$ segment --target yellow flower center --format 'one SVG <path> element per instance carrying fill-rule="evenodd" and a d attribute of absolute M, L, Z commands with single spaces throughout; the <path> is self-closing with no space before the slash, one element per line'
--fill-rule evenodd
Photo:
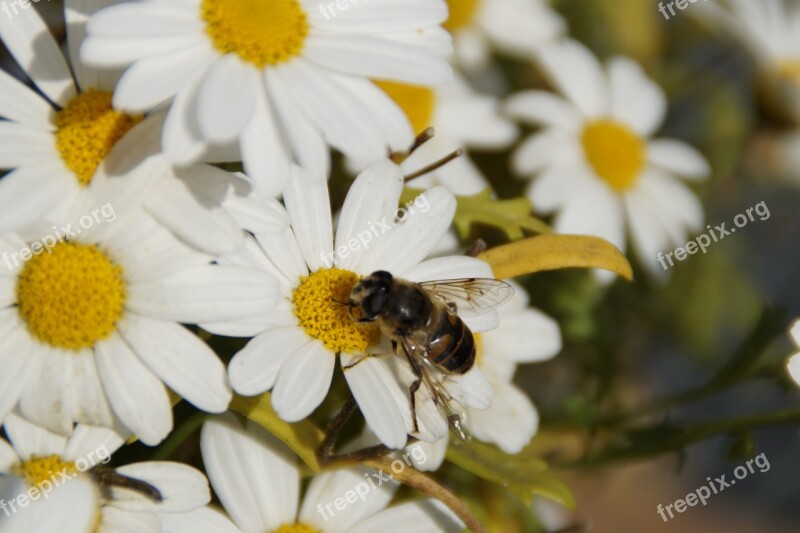
<path fill-rule="evenodd" d="M 335 352 L 364 353 L 369 346 L 378 342 L 380 338 L 380 330 L 377 324 L 359 324 L 350 317 L 347 306 L 340 303 L 349 301 L 350 292 L 360 279 L 354 272 L 334 268 L 320 270 L 301 278 L 301 283 L 293 292 L 294 311 L 306 333 L 310 336 L 323 342 L 328 349 Z"/>
<path fill-rule="evenodd" d="M 612 187 L 620 192 L 629 188 L 636 180 L 645 165 L 646 147 L 644 140 L 626 126 L 615 121 L 603 119 L 588 124 L 582 134 L 582 143 L 587 160 L 596 173 Z"/>
<path fill-rule="evenodd" d="M 447 0 L 449 11 L 449 19 L 442 25 L 446 30 L 452 33 L 466 27 L 472 25 L 482 0 Z"/>
<path fill-rule="evenodd" d="M 122 314 L 126 297 L 126 289 L 121 268 L 113 263 L 97 246 L 65 242 L 56 245 L 50 254 L 44 253 L 34 256 L 24 264 L 18 278 L 16 288 L 18 311 L 32 336 L 45 343 L 55 347 L 71 350 L 78 350 L 91 347 L 98 341 L 107 338 L 114 330 Z"/>
<path fill-rule="evenodd" d="M 59 471 L 70 477 L 79 472 L 75 464 L 71 462 L 64 462 L 58 454 L 46 457 L 33 457 L 30 459 L 12 467 L 12 473 L 24 479 L 30 487 L 35 487 L 42 490 L 42 485 L 46 482 L 50 482 L 51 486 L 47 489 L 51 490 L 55 485 L 54 480 L 60 483 L 63 478 L 59 475 Z"/>
<path fill-rule="evenodd" d="M 243 60 L 260 68 L 285 62 L 301 53 L 309 30 L 307 16 L 298 0 L 203 0 L 201 8 L 202 17 L 206 24 L 205 28 L 215 47 L 223 54 L 235 53 Z"/>
<path fill-rule="evenodd" d="M 141 121 L 143 117 L 138 115 L 134 116 L 112 109 L 112 93 L 90 89 L 71 100 L 56 116 L 56 144 L 60 155 L 65 164 L 74 174 L 81 186 L 89 186 L 97 168 L 115 145 L 131 128 Z"/>
<path fill-rule="evenodd" d="M 416 86 L 393 82 L 382 82 L 375 82 L 381 89 L 385 91 L 404 112 L 411 122 L 414 132 L 419 133 L 431 125 L 433 119 L 436 102 L 436 97 L 433 90 L 425 87 Z"/>
<path fill-rule="evenodd" d="M 275 533 L 320 533 L 320 531 L 314 528 L 309 525 L 302 523 L 297 523 L 293 524 L 286 524 L 282 525 L 277 529 Z"/>

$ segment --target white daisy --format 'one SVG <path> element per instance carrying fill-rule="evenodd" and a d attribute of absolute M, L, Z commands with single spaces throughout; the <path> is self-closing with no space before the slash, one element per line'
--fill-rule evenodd
<path fill-rule="evenodd" d="M 408 174 L 460 148 L 483 150 L 500 150 L 508 147 L 517 137 L 518 131 L 514 123 L 500 114 L 498 100 L 492 96 L 479 94 L 472 89 L 465 80 L 458 78 L 452 83 L 430 88 L 392 82 L 382 82 L 378 84 L 398 104 L 408 117 L 416 133 L 420 133 L 428 127 L 434 127 L 435 136 L 412 153 L 400 166 Z M 464 195 L 478 194 L 490 185 L 478 167 L 465 154 L 451 162 L 413 181 L 413 188 L 426 188 L 442 184 L 455 194 Z"/>
<path fill-rule="evenodd" d="M 0 182 L 0 233 L 24 231 L 26 236 L 39 239 L 52 233 L 51 226 L 72 223 L 110 201 L 120 215 L 143 204 L 148 212 L 186 242 L 211 253 L 228 253 L 242 244 L 242 235 L 235 223 L 214 201 L 214 184 L 228 177 L 223 171 L 204 165 L 174 171 L 160 152 L 160 133 L 164 116 L 143 117 L 124 113 L 111 106 L 116 76 L 89 68 L 77 60 L 77 50 L 83 40 L 85 23 L 92 10 L 107 4 L 111 1 L 94 2 L 92 7 L 80 0 L 67 0 L 65 12 L 70 61 L 66 59 L 36 9 L 23 9 L 13 17 L 0 17 L 0 38 L 44 97 L 0 70 L 0 119 L 0 165 L 0 169 L 12 170 Z"/>
<path fill-rule="evenodd" d="M 426 85 L 447 81 L 452 75 L 445 58 L 452 48 L 448 34 L 438 26 L 448 15 L 444 0 L 383 0 L 355 5 L 326 14 L 317 0 L 194 0 L 169 3 L 153 0 L 112 6 L 93 16 L 88 25 L 89 37 L 81 50 L 84 61 L 100 67 L 126 68 L 114 96 L 114 104 L 133 112 L 142 112 L 168 103 L 169 111 L 162 142 L 172 161 L 180 165 L 199 160 L 210 146 L 238 145 L 246 173 L 253 178 L 260 192 L 271 195 L 281 191 L 293 160 L 315 175 L 326 176 L 329 163 L 328 144 L 352 157 L 372 159 L 385 155 L 387 148 L 398 149 L 411 143 L 412 131 L 399 109 L 367 78 L 395 80 Z"/>
<path fill-rule="evenodd" d="M 539 421 L 538 412 L 526 393 L 511 382 L 518 364 L 547 361 L 560 352 L 562 345 L 561 334 L 557 323 L 539 310 L 528 307 L 529 297 L 523 287 L 511 282 L 516 289 L 511 301 L 498 310 L 500 325 L 496 329 L 475 335 L 477 347 L 476 365 L 485 373 L 493 388 L 495 397 L 490 407 L 484 410 L 470 410 L 468 416 L 469 429 L 475 438 L 496 444 L 500 449 L 509 454 L 519 453 L 537 433 Z M 425 462 L 413 461 L 419 470 L 436 471 L 443 462 L 448 443 L 448 437 L 435 443 L 418 442 L 408 448 L 421 447 L 424 451 Z"/>
<path fill-rule="evenodd" d="M 230 518 L 211 508 L 200 509 L 189 513 L 159 515 L 163 533 L 260 533 L 271 531 L 278 533 L 364 533 L 380 531 L 386 533 L 411 531 L 423 533 L 458 532 L 464 526 L 448 512 L 430 500 L 408 502 L 387 508 L 398 486 L 390 477 L 392 472 L 378 474 L 366 468 L 343 469 L 314 476 L 301 502 L 300 497 L 301 476 L 294 456 L 289 449 L 261 428 L 249 422 L 245 430 L 233 416 L 214 418 L 205 423 L 200 437 L 203 459 L 211 484 Z"/>
<path fill-rule="evenodd" d="M 795 382 L 800 386 L 800 352 L 799 352 L 792 355 L 789 359 L 787 364 L 787 368 L 790 375 Z M 795 321 L 790 330 L 790 335 L 795 345 L 800 349 L 800 320 Z"/>
<path fill-rule="evenodd" d="M 0 327 L 4 340 L 0 353 L 0 420 L 18 403 L 23 415 L 55 433 L 70 434 L 74 422 L 110 427 L 116 417 L 146 444 L 155 445 L 172 429 L 171 405 L 165 385 L 203 411 L 224 412 L 231 397 L 224 365 L 205 343 L 181 325 L 270 314 L 278 293 L 273 279 L 254 269 L 209 264 L 210 258 L 183 245 L 144 212 L 55 245 L 21 261 L 15 260 L 29 244 L 12 235 L 0 239 L 0 251 L 5 262 L 0 268 Z"/>
<path fill-rule="evenodd" d="M 333 377 L 336 355 L 341 354 L 343 367 L 362 359 L 367 350 L 380 350 L 381 335 L 377 324 L 355 324 L 342 304 L 360 277 L 382 270 L 413 281 L 470 277 L 493 277 L 488 264 L 469 257 L 448 257 L 424 260 L 451 224 L 456 205 L 452 194 L 440 187 L 429 190 L 402 212 L 397 211 L 404 180 L 398 165 L 382 159 L 365 170 L 353 183 L 343 206 L 334 236 L 327 185 L 324 180 L 307 177 L 298 168 L 285 192 L 286 211 L 274 200 L 268 208 L 284 221 L 284 229 L 267 233 L 254 232 L 257 239 L 246 244 L 244 254 L 226 259 L 237 264 L 252 264 L 279 277 L 284 298 L 269 316 L 255 317 L 243 323 L 202 324 L 205 329 L 221 334 L 233 333 L 255 335 L 248 345 L 232 359 L 228 374 L 235 392 L 249 396 L 271 389 L 273 406 L 285 421 L 298 421 L 308 416 L 325 398 Z M 413 379 L 407 361 L 394 355 L 368 358 L 345 372 L 346 379 L 367 421 L 382 442 L 393 448 L 402 448 L 412 427 L 408 387 Z M 417 394 L 419 430 L 424 440 L 439 440 L 447 431 L 447 425 L 423 387 Z M 462 377 L 469 401 L 475 408 L 485 408 L 491 401 L 491 387 L 478 369 Z M 497 315 L 495 311 L 468 323 L 476 331 L 497 326 Z M 395 223 L 398 212 L 403 220 Z"/>
<path fill-rule="evenodd" d="M 587 234 L 603 237 L 624 251 L 627 224 L 642 264 L 655 276 L 665 276 L 665 271 L 657 261 L 657 253 L 686 244 L 687 234 L 702 228 L 704 215 L 701 203 L 680 178 L 696 181 L 708 176 L 711 169 L 702 155 L 685 143 L 669 139 L 650 140 L 662 122 L 666 109 L 666 99 L 661 89 L 647 77 L 639 65 L 628 58 L 613 58 L 605 69 L 585 46 L 572 40 L 542 48 L 538 56 L 542 66 L 564 98 L 542 91 L 526 91 L 511 97 L 506 108 L 518 120 L 542 126 L 543 130 L 525 141 L 513 156 L 512 166 L 519 175 L 536 177 L 527 192 L 536 210 L 555 213 L 554 229 L 562 233 Z"/>
<path fill-rule="evenodd" d="M 210 500 L 208 481 L 202 473 L 186 465 L 170 462 L 146 462 L 126 465 L 115 469 L 116 473 L 146 484 L 141 490 L 104 485 L 96 473 L 125 440 L 110 429 L 79 425 L 69 439 L 54 434 L 15 415 L 10 415 L 4 425 L 10 443 L 0 438 L 0 517 L 0 531 L 11 533 L 31 532 L 42 533 L 108 533 L 122 531 L 159 533 L 158 513 L 184 513 L 207 505 Z M 142 490 L 159 491 L 146 496 Z"/>
<path fill-rule="evenodd" d="M 448 0 L 450 15 L 444 26 L 453 36 L 456 62 L 467 70 L 481 70 L 489 64 L 492 46 L 505 53 L 523 58 L 527 57 L 537 47 L 560 38 L 565 33 L 565 22 L 549 5 L 548 0 Z"/>

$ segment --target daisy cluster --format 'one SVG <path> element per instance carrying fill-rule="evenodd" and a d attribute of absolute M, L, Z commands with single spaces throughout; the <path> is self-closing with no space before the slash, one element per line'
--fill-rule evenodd
<path fill-rule="evenodd" d="M 658 136 L 668 109 L 666 94 L 635 60 L 622 56 L 603 61 L 567 34 L 566 21 L 544 0 L 366 0 L 322 4 L 317 0 L 64 0 L 65 42 L 59 43 L 35 8 L 0 20 L 0 38 L 25 77 L 0 72 L 0 257 L 26 255 L 0 266 L 0 417 L 7 439 L 0 439 L 0 498 L 9 501 L 42 485 L 55 469 L 75 474 L 50 497 L 0 519 L 0 532 L 289 532 L 462 531 L 465 518 L 433 499 L 394 500 L 398 482 L 384 482 L 337 514 L 317 511 L 371 476 L 363 464 L 319 473 L 305 486 L 292 432 L 271 431 L 227 412 L 236 399 L 258 397 L 281 424 L 302 433 L 332 420 L 347 394 L 363 417 L 366 427 L 353 440 L 408 457 L 418 471 L 437 471 L 446 459 L 453 419 L 445 416 L 438 396 L 379 323 L 354 319 L 350 296 L 359 282 L 379 271 L 413 284 L 459 279 L 496 279 L 492 265 L 462 250 L 468 244 L 451 229 L 465 198 L 475 198 L 494 185 L 475 160 L 459 151 L 506 152 L 529 208 L 550 219 L 555 233 L 600 236 L 623 252 L 631 248 L 644 275 L 664 283 L 669 275 L 656 258 L 706 226 L 703 206 L 692 188 L 712 174 L 710 165 L 698 150 L 682 140 Z M 508 279 L 514 295 L 501 307 L 472 315 L 455 306 L 449 310 L 472 333 L 474 365 L 448 378 L 445 393 L 461 406 L 472 436 L 509 456 L 523 452 L 539 430 L 539 414 L 527 392 L 513 381 L 519 365 L 548 361 L 562 350 L 559 323 L 533 306 L 524 285 Z M 129 442 L 166 447 L 178 437 L 172 409 L 181 400 L 208 417 L 199 435 L 204 472 L 177 462 L 153 461 L 77 471 L 76 461 L 101 445 L 112 453 Z M 495 54 L 536 67 L 549 88 L 508 90 L 504 100 L 477 87 L 509 86 L 494 62 Z M 80 221 L 103 206 L 113 206 L 114 219 L 86 226 Z M 49 239 L 64 227 L 81 227 L 66 238 Z M 343 169 L 350 173 L 342 187 L 330 176 Z M 423 195 L 408 198 L 410 176 Z"/>

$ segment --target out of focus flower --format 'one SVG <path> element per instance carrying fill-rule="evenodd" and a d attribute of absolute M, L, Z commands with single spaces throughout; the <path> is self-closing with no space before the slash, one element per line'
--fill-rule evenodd
<path fill-rule="evenodd" d="M 475 335 L 478 350 L 476 364 L 486 375 L 494 389 L 494 400 L 489 408 L 482 410 L 470 410 L 468 417 L 469 429 L 473 436 L 483 441 L 494 443 L 505 452 L 511 454 L 519 453 L 538 432 L 539 418 L 537 410 L 527 395 L 511 382 L 518 364 L 540 362 L 552 359 L 562 348 L 562 339 L 557 323 L 539 310 L 528 307 L 529 301 L 528 295 L 522 287 L 512 283 L 516 288 L 513 299 L 498 310 L 500 325 L 496 329 Z M 443 461 L 449 439 L 445 438 L 435 443 L 416 442 L 412 447 L 421 447 L 424 451 L 425 463 L 414 462 L 420 470 L 436 471 Z"/>
<path fill-rule="evenodd" d="M 53 434 L 13 414 L 6 421 L 4 427 L 11 444 L 0 438 L 0 493 L 3 510 L 0 531 L 11 533 L 91 533 L 111 531 L 128 531 L 140 533 L 159 533 L 158 513 L 184 513 L 207 505 L 210 500 L 208 481 L 202 473 L 186 465 L 169 462 L 144 462 L 118 467 L 114 470 L 117 474 L 147 486 L 146 492 L 133 487 L 105 484 L 103 480 L 110 477 L 96 475 L 110 459 L 111 455 L 124 443 L 124 438 L 110 429 L 79 425 L 69 439 Z"/>
<path fill-rule="evenodd" d="M 450 226 L 456 207 L 453 195 L 441 187 L 431 189 L 398 211 L 403 182 L 402 170 L 385 158 L 367 168 L 353 183 L 341 211 L 335 236 L 326 181 L 307 177 L 299 169 L 285 191 L 286 213 L 276 201 L 260 210 L 272 210 L 285 221 L 283 230 L 255 234 L 257 241 L 250 241 L 243 252 L 220 260 L 253 265 L 275 275 L 280 280 L 283 299 L 271 313 L 244 321 L 203 325 L 204 329 L 224 335 L 229 332 L 256 335 L 231 361 L 228 374 L 235 392 L 253 396 L 272 388 L 272 405 L 283 419 L 292 422 L 306 418 L 327 396 L 338 354 L 344 367 L 365 359 L 344 374 L 369 426 L 388 447 L 402 448 L 413 428 L 408 387 L 413 380 L 407 361 L 391 353 L 376 324 L 355 324 L 343 302 L 348 302 L 351 290 L 361 278 L 381 269 L 411 281 L 492 276 L 490 267 L 480 260 L 461 256 L 424 260 Z M 439 440 L 447 431 L 447 425 L 422 387 L 418 395 L 417 410 L 421 435 L 424 440 Z M 491 389 L 485 377 L 477 369 L 462 376 L 469 401 L 484 408 L 491 400 Z M 492 312 L 474 323 L 477 328 L 496 326 L 497 314 Z M 376 352 L 386 355 L 365 358 L 365 354 Z"/>
<path fill-rule="evenodd" d="M 224 171 L 200 164 L 183 170 L 173 170 L 160 152 L 159 136 L 163 118 L 127 114 L 111 106 L 116 77 L 85 66 L 76 58 L 88 12 L 73 6 L 66 10 L 69 62 L 62 54 L 57 43 L 35 9 L 22 9 L 13 17 L 0 16 L 0 38 L 44 97 L 0 70 L 0 119 L 0 165 L 0 169 L 12 170 L 0 182 L 0 233 L 21 232 L 32 239 L 39 239 L 53 231 L 52 226 L 73 223 L 110 201 L 119 214 L 143 205 L 146 210 L 183 240 L 210 253 L 230 252 L 242 244 L 241 231 L 213 200 L 212 183 L 228 176 Z"/>
<path fill-rule="evenodd" d="M 273 531 L 279 533 L 372 533 L 378 531 L 410 531 L 427 533 L 458 532 L 464 528 L 458 520 L 431 500 L 409 502 L 387 508 L 398 486 L 389 472 L 379 474 L 366 468 L 343 469 L 313 477 L 304 498 L 300 499 L 300 474 L 295 457 L 286 446 L 258 426 L 249 423 L 245 430 L 233 416 L 210 419 L 203 427 L 201 438 L 202 455 L 212 486 L 231 519 L 210 507 L 183 514 L 159 515 L 163 533 L 249 533 Z"/>
<path fill-rule="evenodd" d="M 549 5 L 548 0 L 447 0 L 451 15 L 444 26 L 453 35 L 456 63 L 466 70 L 481 70 L 489 64 L 492 46 L 505 53 L 517 56 L 521 58 L 528 57 L 535 48 L 555 40 L 565 33 L 565 22 Z"/>
<path fill-rule="evenodd" d="M 385 155 L 387 148 L 395 149 L 409 145 L 413 134 L 398 107 L 367 78 L 394 80 L 425 85 L 447 82 L 452 74 L 445 58 L 452 51 L 451 41 L 439 25 L 448 16 L 444 0 L 363 2 L 341 8 L 303 0 L 209 0 L 167 3 L 152 0 L 114 5 L 92 16 L 87 26 L 89 36 L 81 51 L 83 59 L 93 66 L 125 69 L 114 96 L 114 104 L 131 112 L 144 112 L 166 104 L 170 105 L 161 143 L 173 162 L 182 165 L 200 160 L 211 146 L 238 146 L 245 170 L 260 192 L 269 195 L 280 193 L 294 161 L 316 176 L 328 175 L 329 145 L 352 157 L 372 159 Z"/>
<path fill-rule="evenodd" d="M 710 174 L 709 165 L 700 153 L 686 143 L 669 139 L 649 139 L 662 123 L 666 110 L 666 99 L 661 89 L 647 77 L 639 65 L 628 58 L 613 58 L 605 69 L 585 46 L 572 41 L 543 48 L 538 55 L 542 67 L 565 98 L 542 91 L 526 91 L 513 96 L 507 103 L 507 111 L 519 120 L 543 127 L 541 131 L 525 141 L 513 156 L 513 169 L 521 176 L 536 176 L 526 193 L 540 212 L 555 212 L 554 229 L 560 233 L 588 234 L 603 237 L 624 251 L 626 226 L 630 232 L 641 263 L 654 276 L 664 276 L 665 272 L 656 259 L 658 253 L 685 244 L 688 233 L 702 228 L 704 217 L 702 205 L 693 192 L 678 177 L 692 181 L 702 180 Z"/>
<path fill-rule="evenodd" d="M 787 367 L 791 377 L 800 386 L 800 352 L 799 352 L 792 355 L 789 360 Z M 791 326 L 790 334 L 795 345 L 800 349 L 800 319 Z"/>
<path fill-rule="evenodd" d="M 0 420 L 18 403 L 23 415 L 49 430 L 68 435 L 76 422 L 108 427 L 118 420 L 145 443 L 154 446 L 172 430 L 172 410 L 165 385 L 200 409 L 212 412 L 224 412 L 231 397 L 224 366 L 210 347 L 182 325 L 226 320 L 270 314 L 278 293 L 273 279 L 254 269 L 209 264 L 210 258 L 180 243 L 143 211 L 140 215 L 86 231 L 67 240 L 56 240 L 47 248 L 35 247 L 11 234 L 0 239 L 0 327 L 4 339 L 0 353 Z"/>
<path fill-rule="evenodd" d="M 423 167 L 459 148 L 485 150 L 498 150 L 506 148 L 517 138 L 518 131 L 513 122 L 502 116 L 499 111 L 499 103 L 495 97 L 478 94 L 462 79 L 457 79 L 454 83 L 441 86 L 434 89 L 395 83 L 383 83 L 379 84 L 403 110 L 409 118 L 417 134 L 431 125 L 435 130 L 435 136 L 414 152 L 400 166 L 406 174 Z M 415 179 L 412 186 L 416 188 L 426 188 L 442 184 L 455 194 L 464 195 L 477 194 L 489 186 L 485 177 L 466 154 L 420 178 Z"/>

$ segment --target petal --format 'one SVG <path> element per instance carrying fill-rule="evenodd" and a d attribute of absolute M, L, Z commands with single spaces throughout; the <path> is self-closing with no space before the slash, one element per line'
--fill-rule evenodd
<path fill-rule="evenodd" d="M 229 515 L 243 531 L 275 531 L 280 525 L 295 522 L 298 503 L 300 477 L 296 464 L 296 458 L 285 445 L 257 425 L 250 423 L 245 430 L 233 416 L 212 418 L 204 424 L 201 435 L 201 447 L 204 465 L 216 493 Z"/>
<path fill-rule="evenodd" d="M 351 239 L 361 239 L 358 243 L 367 242 L 364 246 L 369 247 L 368 237 L 370 242 L 380 224 L 391 224 L 395 216 L 404 184 L 401 168 L 388 159 L 382 158 L 365 169 L 352 184 L 342 207 L 337 227 L 335 242 L 340 250 L 344 245 L 346 251 L 350 245 Z M 341 268 L 357 272 L 362 272 L 363 254 L 353 253 L 345 255 L 337 252 L 334 263 Z"/>
<path fill-rule="evenodd" d="M 212 412 L 221 412 L 226 410 L 232 396 L 223 364 L 212 349 L 198 337 L 179 324 L 150 319 L 129 313 L 118 325 L 120 333 L 126 342 L 154 374 L 176 393 L 203 411 Z"/>
<path fill-rule="evenodd" d="M 581 112 L 586 118 L 596 118 L 607 114 L 610 104 L 606 77 L 600 64 L 596 58 L 588 48 L 576 41 L 570 40 L 560 42 L 544 46 L 538 50 L 538 58 L 547 75 L 559 91 L 567 97 Z"/>
<path fill-rule="evenodd" d="M 577 133 L 585 122 L 580 113 L 572 104 L 561 97 L 548 92 L 542 91 L 529 90 L 514 94 L 505 101 L 504 111 L 512 117 L 522 122 L 537 126 L 543 126 L 557 128 Z"/>
<path fill-rule="evenodd" d="M 210 142 L 223 143 L 236 139 L 243 128 L 251 118 L 259 92 L 258 87 L 261 83 L 258 70 L 245 63 L 235 54 L 227 54 L 213 63 L 206 73 L 198 94 L 198 119 L 201 131 Z"/>
<path fill-rule="evenodd" d="M 314 27 L 327 31 L 345 33 L 369 33 L 380 34 L 438 25 L 447 19 L 447 5 L 443 2 L 433 2 L 429 0 L 384 0 L 380 3 L 362 3 L 353 9 L 348 9 L 353 6 L 343 3 L 337 6 L 325 6 L 320 3 L 319 10 L 313 10 L 309 9 L 307 13 L 310 21 Z"/>
<path fill-rule="evenodd" d="M 41 129 L 45 131 L 51 131 L 55 129 L 54 123 L 55 111 L 48 102 L 22 83 L 4 71 L 0 69 L 0 116 L 12 121 L 28 126 Z"/>
<path fill-rule="evenodd" d="M 618 57 L 612 59 L 609 63 L 608 68 L 611 102 L 611 116 L 630 125 L 635 131 L 644 136 L 650 136 L 656 131 L 663 121 L 667 108 L 666 98 L 660 87 L 647 77 L 640 65 L 627 58 Z"/>
<path fill-rule="evenodd" d="M 709 164 L 701 153 L 691 146 L 680 141 L 667 139 L 657 139 L 650 142 L 648 146 L 648 158 L 651 163 L 665 170 L 687 179 L 696 180 L 707 178 L 712 171 Z"/>
<path fill-rule="evenodd" d="M 271 329 L 255 337 L 240 351 L 232 359 L 229 366 L 229 377 L 231 385 L 237 393 L 246 396 L 253 396 L 270 389 L 274 386 L 280 369 L 286 358 L 303 347 L 311 341 L 303 330 L 295 326 Z"/>
<path fill-rule="evenodd" d="M 156 503 L 136 491 L 118 487 L 112 488 L 112 505 L 119 509 L 140 512 L 184 512 L 193 510 L 208 504 L 211 498 L 208 482 L 204 474 L 196 469 L 187 465 L 171 462 L 149 461 L 116 467 L 116 471 L 122 475 L 143 481 L 157 489 L 161 494 L 163 501 Z"/>
<path fill-rule="evenodd" d="M 75 409 L 72 392 L 73 383 L 73 360 L 70 353 L 42 344 L 37 341 L 32 341 L 29 346 L 31 351 L 29 364 L 35 365 L 33 371 L 35 378 L 29 378 L 29 383 L 20 397 L 20 409 L 23 415 L 50 430 L 65 435 L 72 433 Z M 25 330 L 24 335 L 30 335 Z"/>
<path fill-rule="evenodd" d="M 529 308 L 520 311 L 508 312 L 501 311 L 501 326 L 496 330 L 483 333 L 481 337 L 485 357 L 499 357 L 519 362 L 536 362 L 548 360 L 560 352 L 562 345 L 561 334 L 557 322 L 538 310 Z"/>
<path fill-rule="evenodd" d="M 236 525 L 223 513 L 210 507 L 204 507 L 187 513 L 163 513 L 158 515 L 158 520 L 160 521 L 162 533 L 242 533 Z"/>
<path fill-rule="evenodd" d="M 424 500 L 405 503 L 393 506 L 378 513 L 355 525 L 348 533 L 366 533 L 379 531 L 383 533 L 401 533 L 412 530 L 416 533 L 456 533 L 463 530 L 464 526 L 453 514 L 433 500 Z"/>
<path fill-rule="evenodd" d="M 24 325 L 19 322 L 16 308 L 0 310 L 0 322 L 4 324 L 12 323 L 14 330 L 3 328 L 3 343 L 0 349 L 0 367 L 3 371 L 0 375 L 0 423 L 5 417 L 17 404 L 24 389 L 28 387 L 28 382 L 32 381 L 31 386 L 36 386 L 37 376 L 35 372 L 37 364 L 37 357 L 31 357 L 28 348 L 31 341 Z"/>
<path fill-rule="evenodd" d="M 491 407 L 485 410 L 473 410 L 470 414 L 470 427 L 475 437 L 481 440 L 495 443 L 505 452 L 509 454 L 517 454 L 528 444 L 538 430 L 539 416 L 534 406 L 528 397 L 519 389 L 512 384 L 495 381 L 494 385 L 495 397 Z"/>
<path fill-rule="evenodd" d="M 59 156 L 56 150 L 52 132 L 39 126 L 30 126 L 4 121 L 0 124 L 0 163 L 0 168 L 8 169 L 26 166 L 35 166 L 45 161 L 54 162 L 59 160 Z"/>
<path fill-rule="evenodd" d="M 199 83 L 188 87 L 178 93 L 172 103 L 167 114 L 162 134 L 162 143 L 165 153 L 174 164 L 187 165 L 199 161 L 207 150 L 207 146 L 202 136 L 195 111 L 197 95 L 199 88 Z"/>
<path fill-rule="evenodd" d="M 287 422 L 296 422 L 307 417 L 317 408 L 327 395 L 332 380 L 336 357 L 319 341 L 315 340 L 310 343 L 304 345 L 287 357 L 280 369 L 272 395 L 272 404 L 279 416 Z"/>
<path fill-rule="evenodd" d="M 15 10 L 15 16 L 0 17 L 0 38 L 25 73 L 48 98 L 62 107 L 76 95 L 76 89 L 66 61 L 56 41 L 36 9 L 30 9 L 30 3 L 26 8 Z"/>
<path fill-rule="evenodd" d="M 102 511 L 102 515 L 100 527 L 97 533 L 160 533 L 160 525 L 156 515 L 148 513 L 130 512 L 115 508 L 111 506 L 105 506 Z"/>
<path fill-rule="evenodd" d="M 562 167 L 570 165 L 574 166 L 574 161 L 579 160 L 578 149 L 575 136 L 562 130 L 546 129 L 527 138 L 517 149 L 513 154 L 511 162 L 512 169 L 517 175 L 525 177 L 541 172 L 556 171 L 553 167 Z M 541 181 L 543 176 L 539 176 L 536 181 Z M 574 172 L 573 168 L 570 172 Z"/>
<path fill-rule="evenodd" d="M 327 182 L 316 176 L 309 176 L 298 167 L 294 167 L 291 177 L 284 194 L 284 198 L 297 242 L 310 271 L 315 271 L 325 266 L 323 258 L 333 250 L 333 234 Z"/>
<path fill-rule="evenodd" d="M 171 430 L 173 425 L 171 406 L 166 389 L 163 384 L 137 357 L 124 341 L 115 333 L 109 338 L 97 344 L 95 348 L 95 356 L 100 377 L 112 408 L 123 424 L 128 428 L 147 445 L 154 446 L 163 440 Z"/>
<path fill-rule="evenodd" d="M 75 384 L 72 388 L 74 407 L 73 416 L 76 422 L 98 426 L 111 426 L 114 422 L 111 409 L 101 383 L 92 351 L 89 349 L 85 349 L 71 356 L 73 361 L 72 367 L 73 373 L 71 383 Z"/>
<path fill-rule="evenodd" d="M 15 414 L 10 414 L 4 421 L 4 429 L 20 460 L 26 461 L 33 457 L 45 457 L 53 455 L 63 455 L 67 443 L 67 439 L 25 419 Z"/>
<path fill-rule="evenodd" d="M 112 429 L 105 427 L 96 427 L 78 423 L 73 434 L 68 441 L 62 455 L 65 460 L 74 461 L 82 460 L 93 466 L 99 464 L 107 464 L 115 451 L 125 444 L 125 439 L 128 435 L 122 435 Z"/>
<path fill-rule="evenodd" d="M 800 386 L 800 352 L 790 357 L 787 363 L 787 370 L 793 380 Z"/>
<path fill-rule="evenodd" d="M 466 406 L 476 409 L 486 409 L 491 405 L 494 398 L 494 391 L 491 383 L 481 370 L 476 366 L 464 374 L 457 376 L 451 376 L 450 378 L 454 384 L 454 388 L 460 386 L 462 390 L 455 393 L 463 393 L 463 401 Z M 450 391 L 449 382 L 446 386 Z"/>
<path fill-rule="evenodd" d="M 444 461 L 449 441 L 448 436 L 435 442 L 431 443 L 419 441 L 407 447 L 405 455 L 411 460 L 415 468 L 421 471 L 428 471 L 433 472 L 439 469 Z"/>
<path fill-rule="evenodd" d="M 19 168 L 5 175 L 0 181 L 0 233 L 5 233 L 17 230 L 41 219 L 65 197 L 69 190 L 69 182 L 65 179 L 61 179 L 60 174 L 63 175 L 63 166 L 61 162 Z"/>

